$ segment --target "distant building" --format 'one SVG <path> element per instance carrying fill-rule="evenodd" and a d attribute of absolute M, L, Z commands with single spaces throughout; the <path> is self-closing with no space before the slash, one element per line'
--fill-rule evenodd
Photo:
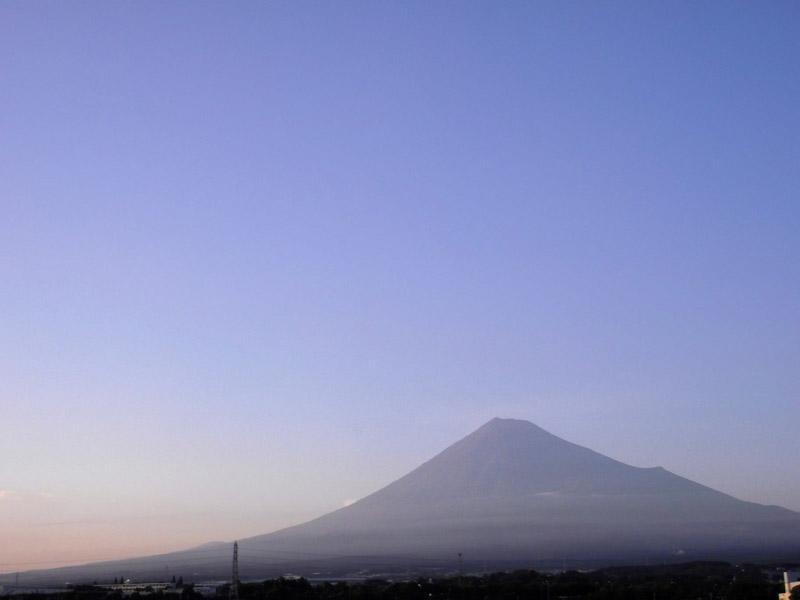
<path fill-rule="evenodd" d="M 800 581 L 791 581 L 790 575 L 788 571 L 784 571 L 784 581 L 785 591 L 779 594 L 779 600 L 791 600 L 791 595 L 793 590 L 800 588 Z"/>
<path fill-rule="evenodd" d="M 125 596 L 131 595 L 136 592 L 142 595 L 150 594 L 155 592 L 172 593 L 181 593 L 181 588 L 172 583 L 158 582 L 146 582 L 136 583 L 126 582 L 126 583 L 102 585 L 98 586 L 107 589 L 120 592 Z"/>
<path fill-rule="evenodd" d="M 218 595 L 219 589 L 228 584 L 226 581 L 220 581 L 218 582 L 202 582 L 194 584 L 193 588 L 195 592 L 205 597 L 214 596 Z"/>

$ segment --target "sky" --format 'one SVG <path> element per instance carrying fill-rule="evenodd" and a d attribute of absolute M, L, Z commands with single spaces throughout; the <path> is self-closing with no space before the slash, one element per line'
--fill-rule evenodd
<path fill-rule="evenodd" d="M 800 481 L 797 477 L 800 364 L 800 6 L 795 2 L 79 2 L 0 2 L 0 539 L 0 572 L 159 552 L 263 533 L 333 510 L 385 485 L 495 416 L 528 419 L 557 435 L 636 466 L 660 466 L 741 498 L 800 510 Z"/>

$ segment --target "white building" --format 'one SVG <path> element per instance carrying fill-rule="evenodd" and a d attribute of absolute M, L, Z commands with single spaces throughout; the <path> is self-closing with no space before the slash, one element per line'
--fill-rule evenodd
<path fill-rule="evenodd" d="M 138 583 L 124 582 L 126 583 L 101 585 L 99 587 L 115 591 L 120 591 L 125 596 L 129 596 L 136 592 L 142 595 L 150 594 L 156 592 L 173 593 L 180 593 L 180 590 L 175 584 L 162 582 L 146 582 Z"/>

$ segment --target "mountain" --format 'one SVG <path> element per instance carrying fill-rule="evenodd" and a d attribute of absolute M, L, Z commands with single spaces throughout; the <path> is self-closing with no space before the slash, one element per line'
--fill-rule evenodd
<path fill-rule="evenodd" d="M 537 560 L 565 558 L 594 560 L 695 555 L 743 555 L 800 549 L 800 514 L 785 509 L 742 501 L 659 468 L 635 468 L 559 438 L 529 422 L 509 419 L 494 419 L 405 476 L 356 503 L 299 526 L 242 541 L 239 546 L 265 549 L 280 548 L 286 551 L 366 555 L 453 556 L 458 552 L 482 560 L 502 559 Z"/>
<path fill-rule="evenodd" d="M 289 571 L 337 573 L 367 568 L 377 571 L 401 568 L 421 569 L 451 567 L 460 552 L 469 565 L 498 569 L 510 565 L 601 565 L 613 563 L 719 558 L 732 559 L 786 558 L 800 555 L 800 514 L 780 507 L 742 501 L 659 468 L 637 468 L 557 437 L 527 421 L 495 418 L 405 476 L 353 504 L 303 524 L 239 541 L 241 572 L 255 578 Z M 88 579 L 121 573 L 164 573 L 164 564 L 184 565 L 199 577 L 228 577 L 230 560 L 230 545 L 216 544 L 180 553 L 59 570 L 59 576 L 85 574 Z"/>

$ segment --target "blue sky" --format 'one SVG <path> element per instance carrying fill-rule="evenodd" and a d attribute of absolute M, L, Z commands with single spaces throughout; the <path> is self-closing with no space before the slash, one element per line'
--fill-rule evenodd
<path fill-rule="evenodd" d="M 800 484 L 793 478 L 800 388 L 800 9 L 796 3 L 490 2 L 318 3 L 107 3 L 5 2 L 0 7 L 0 407 L 0 533 L 15 543 L 15 556 L 0 554 L 6 568 L 128 555 L 260 533 L 319 514 L 386 484 L 493 416 L 524 417 L 564 437 L 638 466 L 661 466 L 743 498 L 800 509 Z"/>

